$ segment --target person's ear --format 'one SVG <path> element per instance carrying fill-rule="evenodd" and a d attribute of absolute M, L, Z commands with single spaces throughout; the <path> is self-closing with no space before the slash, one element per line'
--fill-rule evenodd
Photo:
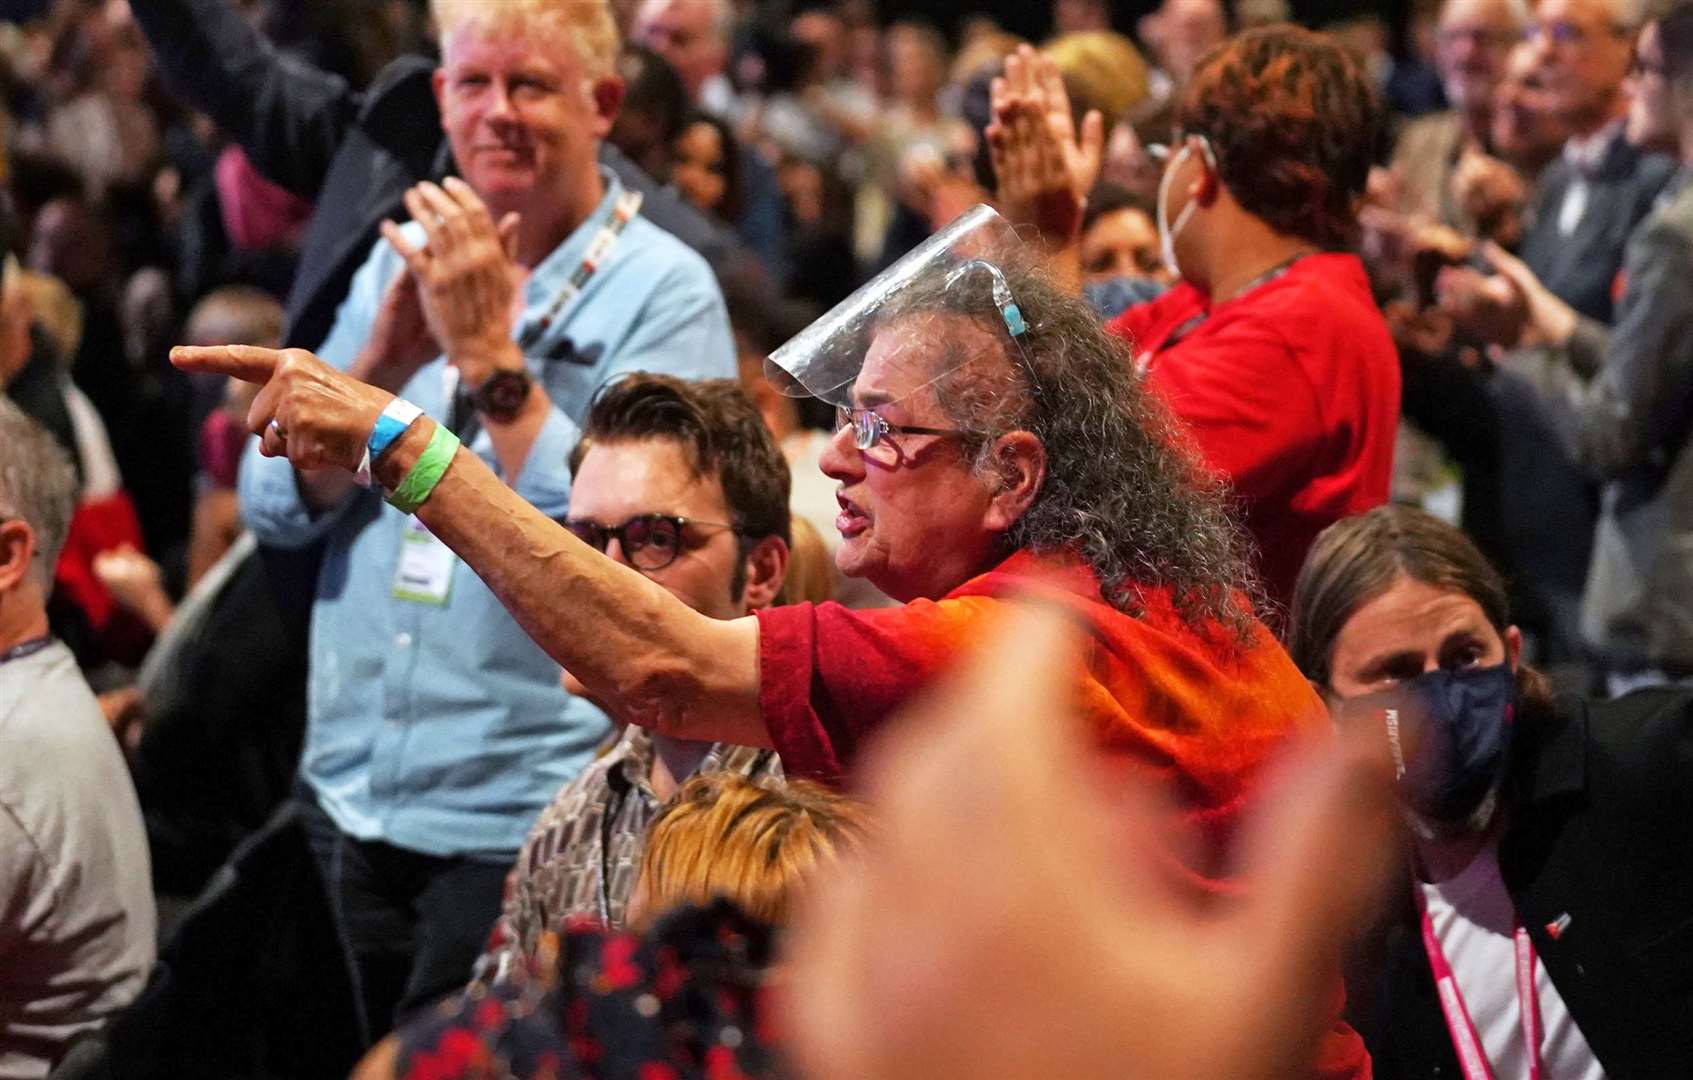
<path fill-rule="evenodd" d="M 1034 503 L 1044 482 L 1046 471 L 1045 449 L 1039 438 L 1029 431 L 1017 430 L 996 438 L 992 451 L 993 492 L 984 523 L 991 532 L 1008 532 Z"/>
<path fill-rule="evenodd" d="M 594 134 L 598 138 L 604 139 L 610 132 L 623 103 L 626 89 L 623 79 L 615 75 L 605 75 L 593 81 L 590 88 L 595 110 Z"/>
<path fill-rule="evenodd" d="M 447 111 L 445 105 L 446 83 L 446 75 L 443 67 L 436 67 L 432 73 L 431 84 L 438 110 L 440 126 L 445 133 L 447 127 Z"/>
<path fill-rule="evenodd" d="M 1506 662 L 1511 672 L 1515 673 L 1519 670 L 1522 647 L 1522 635 L 1520 630 L 1516 625 L 1507 626 L 1504 636 Z"/>
<path fill-rule="evenodd" d="M 24 520 L 8 520 L 0 523 L 0 594 L 5 594 L 15 589 L 28 575 L 35 555 L 36 543 L 32 528 Z"/>
<path fill-rule="evenodd" d="M 744 581 L 741 603 L 743 610 L 748 613 L 771 606 L 775 601 L 785 581 L 790 555 L 788 545 L 778 536 L 768 536 L 757 542 L 745 556 Z"/>
<path fill-rule="evenodd" d="M 1208 140 L 1199 139 L 1198 150 L 1195 156 L 1201 166 L 1201 175 L 1193 189 L 1193 196 L 1202 208 L 1209 208 L 1216 202 L 1221 190 L 1221 182 L 1218 162 Z"/>

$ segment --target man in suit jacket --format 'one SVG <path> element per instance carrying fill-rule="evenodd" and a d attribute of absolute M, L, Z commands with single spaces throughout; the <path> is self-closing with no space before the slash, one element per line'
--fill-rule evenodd
<path fill-rule="evenodd" d="M 1692 839 L 1686 763 L 1693 741 L 1693 693 L 1659 688 L 1604 703 L 1561 697 L 1550 714 L 1524 718 L 1508 779 L 1509 822 L 1498 844 L 1498 873 L 1534 948 L 1595 1058 L 1610 1080 L 1685 1076 L 1693 1065 L 1693 882 L 1684 856 Z M 1360 1020 L 1378 1077 L 1384 1080 L 1417 1080 L 1463 1076 L 1411 904 L 1386 932 L 1372 1020 Z"/>
<path fill-rule="evenodd" d="M 1552 292 L 1581 313 L 1607 325 L 1613 319 L 1615 290 L 1629 233 L 1651 211 L 1654 200 L 1674 169 L 1673 160 L 1643 152 L 1628 142 L 1623 122 L 1629 102 L 1623 84 L 1632 58 L 1633 14 L 1629 0 L 1540 0 L 1528 33 L 1554 108 L 1570 122 L 1575 133 L 1538 183 L 1521 252 L 1525 262 Z M 1489 388 L 1497 418 L 1503 542 L 1516 579 L 1524 625 L 1536 638 L 1541 663 L 1571 662 L 1585 656 L 1577 626 L 1597 516 L 1597 494 L 1579 465 L 1570 457 L 1533 384 L 1532 372 L 1546 360 L 1532 351 L 1495 375 Z M 1444 300 L 1462 324 L 1476 324 L 1478 274 L 1449 272 L 1442 279 Z M 1499 344 L 1517 345 L 1514 336 L 1480 333 Z"/>
<path fill-rule="evenodd" d="M 454 170 L 430 80 L 436 64 L 421 56 L 401 56 L 379 72 L 365 91 L 354 90 L 344 79 L 282 53 L 222 0 L 135 0 L 131 7 L 170 85 L 236 140 L 264 177 L 316 205 L 286 308 L 285 345 L 315 349 L 327 333 L 352 278 L 378 236 L 378 224 L 386 218 L 404 219 L 403 192 L 421 180 L 441 180 Z M 717 266 L 737 254 L 733 240 L 607 143 L 601 146 L 600 159 L 626 187 L 643 192 L 642 215 L 688 244 Z"/>
<path fill-rule="evenodd" d="M 1570 458 L 1606 485 L 1580 623 L 1584 642 L 1601 653 L 1617 691 L 1634 682 L 1693 676 L 1693 452 L 1688 451 L 1693 414 L 1693 293 L 1687 286 L 1693 271 L 1693 6 L 1685 5 L 1643 30 L 1637 52 L 1635 90 L 1629 121 L 1630 139 L 1644 144 L 1667 136 L 1679 144 L 1682 165 L 1658 199 L 1657 208 L 1630 234 L 1622 272 L 1623 287 L 1614 330 L 1562 302 L 1524 264 L 1499 251 L 1494 258 L 1525 299 L 1537 336 L 1548 342 L 1543 361 L 1527 373 Z"/>

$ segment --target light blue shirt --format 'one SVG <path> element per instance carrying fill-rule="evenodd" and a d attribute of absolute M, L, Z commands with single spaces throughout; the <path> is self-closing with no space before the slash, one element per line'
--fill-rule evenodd
<path fill-rule="evenodd" d="M 263 543 L 298 548 L 327 538 L 311 624 L 307 731 L 300 772 L 339 827 L 350 835 L 435 855 L 467 854 L 506 858 L 519 849 L 536 814 L 586 762 L 609 728 L 603 713 L 560 689 L 558 665 L 530 640 L 475 574 L 455 559 L 445 604 L 395 598 L 396 567 L 409 518 L 362 488 L 328 511 L 313 515 L 302 502 L 288 461 L 262 457 L 251 445 L 241 464 L 240 491 L 245 521 Z M 528 352 L 528 365 L 553 407 L 512 488 L 554 518 L 566 515 L 570 490 L 569 458 L 595 389 L 621 373 L 645 370 L 692 378 L 734 376 L 735 354 L 722 297 L 706 261 L 669 234 L 637 215 L 583 289 Z M 341 369 L 349 366 L 368 336 L 385 287 L 403 264 L 388 242 L 379 240 L 353 280 L 319 355 Z M 609 216 L 622 186 L 602 169 L 608 191 L 592 215 L 531 272 L 514 338 L 540 320 Z M 425 365 L 401 392 L 433 418 L 449 419 L 443 356 Z M 485 429 L 470 444 L 490 467 L 498 467 Z M 407 224 L 408 239 L 421 243 L 421 228 Z"/>

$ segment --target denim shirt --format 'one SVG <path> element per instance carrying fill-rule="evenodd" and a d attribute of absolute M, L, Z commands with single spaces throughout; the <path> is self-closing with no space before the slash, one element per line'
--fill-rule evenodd
<path fill-rule="evenodd" d="M 250 444 L 241 465 L 242 514 L 262 543 L 299 548 L 326 538 L 328 549 L 318 579 L 310 638 L 309 721 L 300 771 L 326 811 L 347 834 L 430 854 L 508 857 L 519 848 L 536 814 L 587 761 L 609 728 L 599 710 L 561 690 L 558 666 L 527 636 L 475 574 L 455 558 L 445 604 L 395 598 L 396 563 L 410 519 L 362 488 L 332 509 L 315 514 L 303 505 L 288 461 L 264 457 Z M 595 389 L 621 373 L 645 370 L 692 378 L 735 376 L 735 355 L 721 294 L 704 259 L 637 214 L 583 289 L 527 351 L 528 366 L 553 406 L 518 476 L 503 478 L 525 499 L 551 517 L 567 513 L 570 487 L 568 460 Z M 404 264 L 386 241 L 379 240 L 358 273 L 318 354 L 338 368 L 349 367 L 370 331 L 385 287 Z M 513 338 L 539 322 L 611 213 L 622 187 L 604 171 L 606 194 L 591 216 L 531 272 Z M 400 393 L 439 422 L 450 416 L 444 356 L 425 365 Z M 498 471 L 489 436 L 481 429 L 469 446 Z M 423 241 L 419 226 L 403 226 L 414 245 Z"/>

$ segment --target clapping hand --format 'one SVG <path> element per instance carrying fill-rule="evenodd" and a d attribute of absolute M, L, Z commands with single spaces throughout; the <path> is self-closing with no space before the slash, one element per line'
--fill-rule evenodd
<path fill-rule="evenodd" d="M 997 179 L 997 202 L 1002 213 L 1015 224 L 1033 224 L 1050 244 L 1068 244 L 1078 237 L 1087 199 L 1099 177 L 1104 146 L 1104 120 L 1097 111 L 1089 111 L 1078 132 L 1072 116 L 1069 98 L 1055 62 L 1025 45 L 1006 58 L 1004 75 L 993 80 L 990 89 L 993 119 L 985 131 Z"/>
<path fill-rule="evenodd" d="M 417 247 L 391 220 L 381 223 L 382 234 L 406 263 L 410 275 L 415 281 L 422 315 L 431 338 L 457 367 L 466 386 L 474 389 L 499 367 L 521 367 L 521 356 L 511 338 L 523 272 L 514 259 L 520 216 L 510 212 L 496 225 L 484 202 L 466 182 L 450 176 L 440 185 L 425 181 L 408 190 L 403 201 L 426 235 L 426 244 Z"/>

